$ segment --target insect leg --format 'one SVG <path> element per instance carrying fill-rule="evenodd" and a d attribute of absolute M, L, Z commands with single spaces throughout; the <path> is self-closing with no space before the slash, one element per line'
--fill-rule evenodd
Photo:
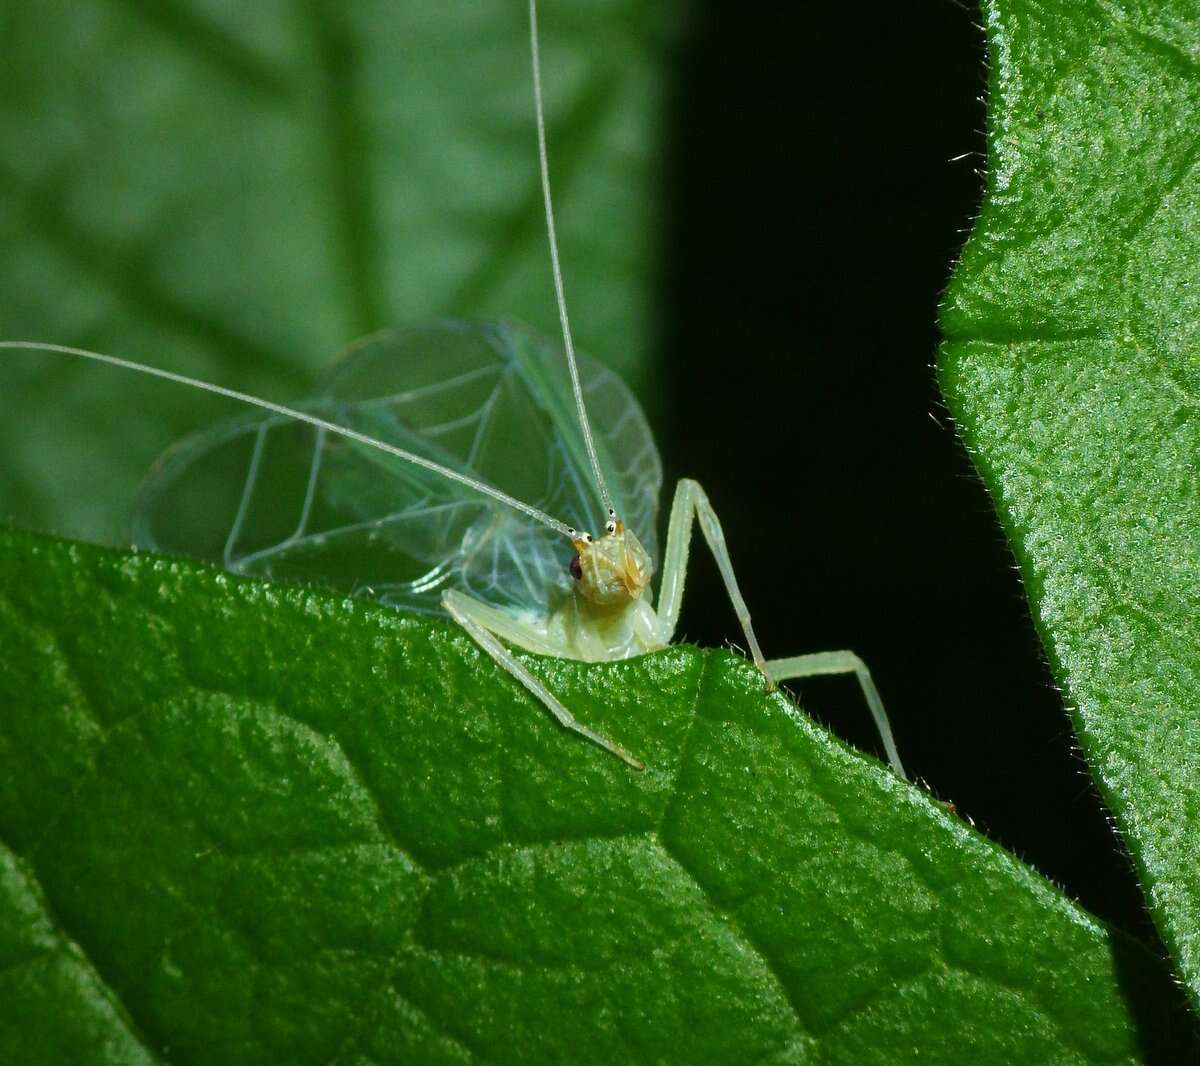
<path fill-rule="evenodd" d="M 617 744 L 579 722 L 553 694 L 523 666 L 489 629 L 484 618 L 486 606 L 459 592 L 448 590 L 443 594 L 442 603 L 447 612 L 485 652 L 489 654 L 503 670 L 518 681 L 546 707 L 562 726 L 583 736 L 622 760 L 635 769 L 644 770 L 646 765 Z"/>
<path fill-rule="evenodd" d="M 681 608 L 693 519 L 697 520 L 715 560 L 754 661 L 773 689 L 775 684 L 752 627 L 749 611 L 739 589 L 720 522 L 699 482 L 685 478 L 678 482 L 670 514 L 657 612 L 662 627 L 664 641 L 669 642 L 673 638 Z"/>
<path fill-rule="evenodd" d="M 819 675 L 855 673 L 882 741 L 890 764 L 900 778 L 908 779 L 894 742 L 889 720 L 868 668 L 857 655 L 849 651 L 826 652 L 768 661 L 763 657 L 751 625 L 749 611 L 739 590 L 720 523 L 702 487 L 692 479 L 681 479 L 677 487 L 670 514 L 657 613 L 664 631 L 663 637 L 668 643 L 674 634 L 681 607 L 688 557 L 692 520 L 697 520 L 716 561 L 755 662 L 773 688 L 783 680 Z"/>
<path fill-rule="evenodd" d="M 866 665 L 858 655 L 850 651 L 843 650 L 808 654 L 790 658 L 770 660 L 766 665 L 770 675 L 776 682 L 813 676 L 855 673 L 875 723 L 892 769 L 902 780 L 907 778 L 894 741 L 888 717 L 877 689 Z"/>

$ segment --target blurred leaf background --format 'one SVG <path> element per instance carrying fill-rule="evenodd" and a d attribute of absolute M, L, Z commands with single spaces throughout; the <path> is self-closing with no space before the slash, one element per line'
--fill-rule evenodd
<path fill-rule="evenodd" d="M 1078 758 L 990 504 L 942 416 L 931 373 L 937 299 L 979 200 L 985 66 L 977 15 L 951 0 L 913 7 L 812 5 L 771 11 L 725 3 L 545 2 L 543 27 L 552 157 L 569 297 L 580 346 L 627 375 L 657 426 L 669 474 L 699 477 L 722 515 L 746 594 L 770 655 L 852 646 L 874 667 L 907 763 L 988 832 L 1116 924 L 1152 940 L 1136 887 Z M 524 3 L 216 3 L 119 0 L 93 4 L 0 5 L 6 60 L 0 71 L 0 336 L 81 344 L 290 400 L 352 339 L 378 326 L 440 314 L 511 315 L 551 333 L 555 318 L 537 196 Z M 0 515 L 42 528 L 118 541 L 125 503 L 156 450 L 210 417 L 198 399 L 59 362 L 15 358 L 5 366 Z M 714 573 L 702 560 L 689 587 L 685 636 L 716 645 L 736 632 Z M 832 680 L 803 687 L 807 707 L 862 747 L 874 744 L 854 687 Z"/>
<path fill-rule="evenodd" d="M 161 3 L 5 5 L 0 25 L 8 56 L 0 74 L 0 239 L 7 251 L 1 304 L 4 337 L 74 343 L 280 398 L 304 396 L 306 382 L 353 340 L 385 326 L 447 314 L 515 317 L 550 332 L 556 327 L 536 162 L 525 6 L 508 0 L 479 3 L 273 3 L 252 5 Z M 681 24 L 678 4 L 548 4 L 543 44 L 561 229 L 580 343 L 641 386 L 650 360 L 655 235 L 661 231 L 659 163 L 667 45 Z M 120 510 L 153 451 L 205 416 L 197 397 L 58 360 L 14 358 L 28 377 L 20 408 L 40 415 L 5 427 L 6 476 L 0 510 L 45 528 L 119 541 Z M 88 486 L 100 484 L 115 510 L 101 514 Z"/>

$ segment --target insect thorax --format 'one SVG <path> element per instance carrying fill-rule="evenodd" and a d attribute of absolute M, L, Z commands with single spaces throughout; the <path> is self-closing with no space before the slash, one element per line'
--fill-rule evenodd
<path fill-rule="evenodd" d="M 621 603 L 603 606 L 588 602 L 577 587 L 544 622 L 546 638 L 557 647 L 556 655 L 588 661 L 610 661 L 624 659 L 658 650 L 666 646 L 660 621 L 649 600 L 645 597 L 625 598 Z"/>

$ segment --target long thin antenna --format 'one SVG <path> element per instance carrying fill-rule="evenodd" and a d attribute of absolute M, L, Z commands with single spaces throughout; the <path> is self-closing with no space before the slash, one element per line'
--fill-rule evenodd
<path fill-rule="evenodd" d="M 550 186 L 541 74 L 536 0 L 529 0 L 529 16 L 531 51 L 541 181 L 555 290 L 569 371 L 581 429 L 595 480 L 605 509 L 609 517 L 614 516 L 611 496 L 602 473 L 592 435 L 583 396 L 570 329 L 559 257 Z"/>
<path fill-rule="evenodd" d="M 419 455 L 297 409 L 268 401 L 254 396 L 155 367 L 88 350 L 68 346 L 38 342 L 1 341 L 0 349 L 33 350 L 71 355 L 154 377 L 197 389 L 308 424 L 336 435 L 376 449 L 436 473 L 494 499 L 573 540 L 581 535 L 578 531 L 535 508 L 487 484 Z"/>

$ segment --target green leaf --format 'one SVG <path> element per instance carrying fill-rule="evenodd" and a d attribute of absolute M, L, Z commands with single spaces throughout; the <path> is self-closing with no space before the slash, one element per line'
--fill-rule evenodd
<path fill-rule="evenodd" d="M 1171 1007 L 1176 997 L 1159 964 L 920 792 L 819 729 L 736 655 L 681 646 L 640 660 L 598 665 L 528 660 L 578 714 L 649 760 L 642 775 L 561 729 L 457 631 L 356 601 L 237 579 L 208 568 L 11 532 L 0 537 L 0 1049 L 6 1061 L 138 1062 L 159 1057 L 195 1062 L 740 1061 L 1070 1063 L 1177 1061 L 1193 1046 Z"/>
<path fill-rule="evenodd" d="M 1098 786 L 1133 856 L 1152 914 L 1196 1001 L 1200 1003 L 1200 523 L 1200 156 L 1195 124 L 1200 108 L 1200 18 L 1193 2 L 1076 4 L 994 0 L 985 5 L 993 65 L 988 192 L 980 221 L 966 249 L 943 308 L 942 385 L 961 432 L 994 498 L 1024 575 L 1033 611 Z"/>
<path fill-rule="evenodd" d="M 509 0 L 472 0 L 454 4 L 276 3 L 229 5 L 136 0 L 98 5 L 0 0 L 0 30 L 6 57 L 0 69 L 0 338 L 79 344 L 284 400 L 302 398 L 314 372 L 368 331 L 445 314 L 521 319 L 550 337 L 558 331 L 538 181 L 526 8 Z M 665 59 L 681 5 L 603 3 L 547 5 L 541 24 L 548 121 L 561 247 L 579 344 L 639 387 L 645 384 L 652 320 Z M 0 429 L 0 514 L 40 528 L 117 543 L 125 508 L 144 469 L 129 458 L 204 425 L 204 410 L 187 390 L 143 404 L 129 377 L 41 358 L 0 386 L 38 419 L 5 418 Z M 107 486 L 109 510 L 76 502 L 89 484 Z"/>

